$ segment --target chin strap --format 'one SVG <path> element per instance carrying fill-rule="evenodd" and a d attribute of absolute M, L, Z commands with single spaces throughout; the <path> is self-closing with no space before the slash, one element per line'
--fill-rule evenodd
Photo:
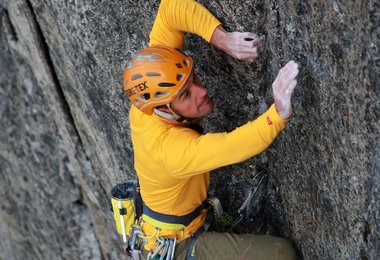
<path fill-rule="evenodd" d="M 172 114 L 164 112 L 156 108 L 153 109 L 154 113 L 163 118 L 170 120 L 177 120 L 177 118 Z"/>
<path fill-rule="evenodd" d="M 169 110 L 171 113 L 164 112 L 156 108 L 153 109 L 154 113 L 164 118 L 170 120 L 174 120 L 183 123 L 187 124 L 191 124 L 200 120 L 200 118 L 186 118 L 175 113 L 171 107 L 170 104 L 166 104 L 166 106 Z"/>

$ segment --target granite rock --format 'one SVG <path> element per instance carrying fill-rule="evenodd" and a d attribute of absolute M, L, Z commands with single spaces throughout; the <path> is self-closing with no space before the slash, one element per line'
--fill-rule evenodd
<path fill-rule="evenodd" d="M 206 43 L 203 39 L 192 35 L 187 36 L 186 49 L 196 62 L 196 69 L 216 102 L 215 111 L 203 121 L 207 131 L 230 131 L 259 115 L 272 104 L 271 84 L 282 65 L 292 59 L 300 64 L 300 74 L 294 96 L 294 116 L 268 150 L 246 162 L 216 170 L 212 175 L 211 193 L 221 198 L 228 213 L 234 214 L 257 183 L 253 176 L 262 171 L 268 176 L 266 190 L 260 190 L 261 200 L 254 203 L 236 232 L 266 233 L 287 237 L 293 241 L 303 259 L 378 259 L 380 255 L 380 144 L 379 57 L 380 33 L 378 28 L 380 7 L 378 1 L 282 1 L 202 1 L 218 18 L 227 30 L 253 31 L 266 36 L 268 46 L 263 56 L 254 64 L 234 60 Z M 0 111 L 2 116 L 0 138 L 0 231 L 0 259 L 123 259 L 123 244 L 116 233 L 109 205 L 110 190 L 115 184 L 135 177 L 128 119 L 129 104 L 121 86 L 122 72 L 125 64 L 136 51 L 147 46 L 149 33 L 160 1 L 28 0 L 0 0 Z"/>

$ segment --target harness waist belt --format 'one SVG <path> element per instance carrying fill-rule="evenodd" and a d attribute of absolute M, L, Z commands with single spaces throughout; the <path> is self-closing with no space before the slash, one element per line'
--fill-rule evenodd
<path fill-rule="evenodd" d="M 151 209 L 143 202 L 142 203 L 142 210 L 144 214 L 156 220 L 167 223 L 176 224 L 181 224 L 186 226 L 190 224 L 200 213 L 202 209 L 206 208 L 206 201 L 204 201 L 201 205 L 191 212 L 185 215 L 181 216 L 164 214 L 163 213 L 159 213 Z"/>

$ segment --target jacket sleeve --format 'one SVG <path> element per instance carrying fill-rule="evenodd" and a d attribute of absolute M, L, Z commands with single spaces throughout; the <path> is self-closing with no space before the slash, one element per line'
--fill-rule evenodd
<path fill-rule="evenodd" d="M 193 0 L 162 0 L 150 35 L 150 41 L 149 46 L 159 45 L 163 45 L 183 50 L 184 44 L 184 33 L 187 32 L 197 34 L 209 42 L 214 31 L 220 23 L 204 6 Z"/>
<path fill-rule="evenodd" d="M 275 109 L 273 104 L 267 111 L 255 120 L 251 121 L 229 133 L 212 133 L 200 135 L 193 131 L 185 128 L 180 131 L 174 129 L 172 134 L 168 133 L 161 141 L 160 156 L 168 171 L 176 178 L 184 178 L 204 173 L 215 169 L 221 167 L 243 161 L 260 153 L 266 149 L 274 140 L 280 131 L 284 128 L 286 121 L 280 117 Z"/>

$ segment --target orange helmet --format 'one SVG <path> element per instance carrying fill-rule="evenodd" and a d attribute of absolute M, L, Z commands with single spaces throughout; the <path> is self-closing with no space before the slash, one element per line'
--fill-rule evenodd
<path fill-rule="evenodd" d="M 134 56 L 127 65 L 124 72 L 123 83 L 123 87 L 130 101 L 140 110 L 144 113 L 150 115 L 153 113 L 153 109 L 158 106 L 170 104 L 175 97 L 181 87 L 184 85 L 192 70 L 193 62 L 192 58 L 188 56 L 176 49 L 164 46 L 156 46 L 143 49 Z"/>

